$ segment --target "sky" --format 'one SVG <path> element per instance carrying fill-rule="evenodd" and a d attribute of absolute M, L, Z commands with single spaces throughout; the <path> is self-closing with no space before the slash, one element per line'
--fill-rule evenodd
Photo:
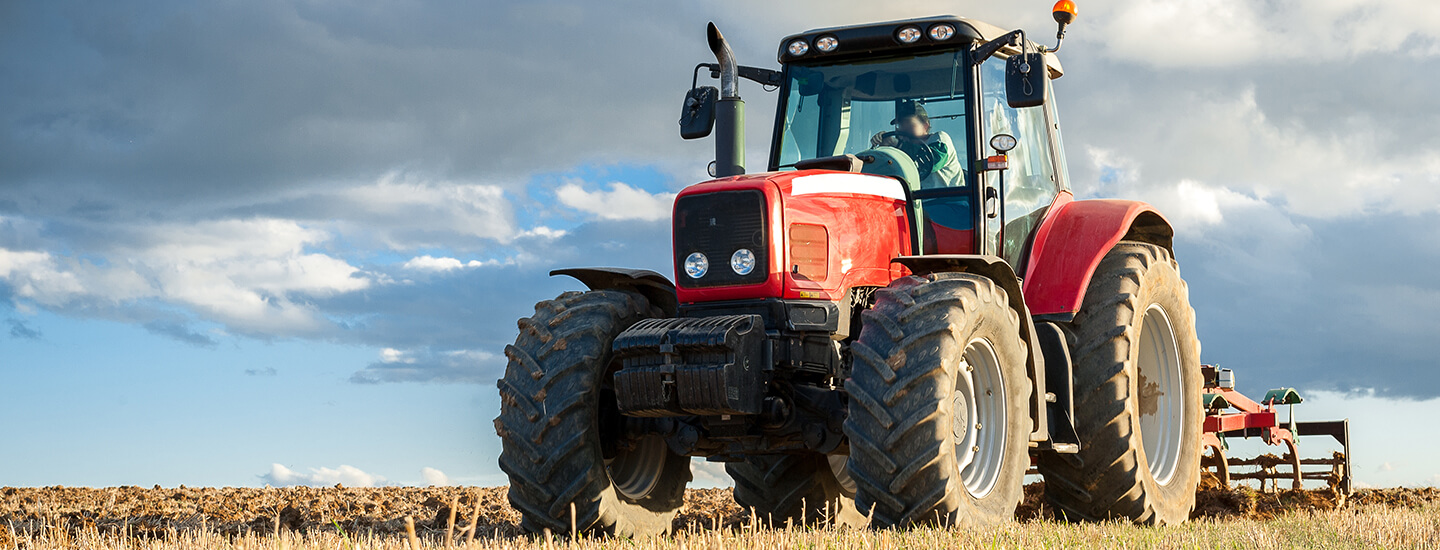
<path fill-rule="evenodd" d="M 724 30 L 742 64 L 773 68 L 780 38 L 811 28 L 952 13 L 1051 37 L 1050 2 L 769 2 L 359 1 L 122 2 L 0 2 L 0 397 L 0 486 L 499 484 L 496 380 L 505 368 L 502 351 L 535 303 L 580 285 L 545 275 L 559 267 L 602 265 L 648 268 L 670 275 L 668 215 L 676 191 L 705 178 L 713 144 L 679 139 L 675 121 L 695 63 L 711 61 L 702 33 L 710 20 Z M 1336 0 L 1082 1 L 1061 55 L 1067 74 L 1054 84 L 1072 183 L 1078 197 L 1142 199 L 1158 206 L 1177 227 L 1176 250 L 1197 314 L 1203 361 L 1233 368 L 1245 393 L 1292 385 L 1309 399 L 1295 410 L 1299 419 L 1351 418 L 1358 483 L 1375 486 L 1440 484 L 1440 429 L 1425 422 L 1440 410 L 1440 133 L 1440 104 L 1440 10 L 1428 2 Z M 756 169 L 766 157 L 775 96 L 746 81 L 748 157 Z M 723 470 L 702 463 L 696 485 L 725 484 Z"/>

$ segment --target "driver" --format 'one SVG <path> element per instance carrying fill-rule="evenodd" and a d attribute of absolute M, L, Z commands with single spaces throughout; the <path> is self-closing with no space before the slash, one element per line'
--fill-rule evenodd
<path fill-rule="evenodd" d="M 897 130 L 876 134 L 872 139 L 871 147 L 888 146 L 898 148 L 912 158 L 917 165 L 921 188 L 955 187 L 963 185 L 962 168 L 950 136 L 944 131 L 930 132 L 931 128 L 929 117 L 923 105 L 910 101 L 897 102 L 895 119 L 891 121 Z"/>

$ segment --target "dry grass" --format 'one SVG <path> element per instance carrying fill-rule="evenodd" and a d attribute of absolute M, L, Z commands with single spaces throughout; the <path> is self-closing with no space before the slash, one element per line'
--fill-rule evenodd
<path fill-rule="evenodd" d="M 934 550 L 949 548 L 1265 548 L 1440 548 L 1440 507 L 1425 505 L 1413 508 L 1363 504 L 1338 510 L 1287 513 L 1270 520 L 1246 519 L 1204 519 L 1173 527 L 1149 528 L 1122 523 L 1070 524 L 1047 521 L 1018 522 L 987 529 L 917 529 L 906 531 L 879 531 L 826 528 L 814 529 L 756 529 L 749 526 L 723 530 L 685 530 L 671 537 L 644 539 L 584 538 L 580 540 L 483 536 L 466 545 L 459 536 L 455 548 L 490 548 L 524 550 L 598 549 L 603 548 L 689 550 L 800 548 L 826 549 L 875 548 L 888 549 L 911 548 Z M 122 538 L 92 530 L 75 534 L 62 529 L 15 538 L 0 536 L 0 550 L 58 548 L 174 550 L 221 549 L 289 550 L 342 549 L 412 550 L 407 537 L 401 534 L 348 536 L 339 532 L 324 531 L 302 534 L 283 532 L 277 537 L 253 533 L 231 536 L 199 531 L 172 531 L 151 539 Z M 445 548 L 443 532 L 420 538 L 420 548 Z"/>

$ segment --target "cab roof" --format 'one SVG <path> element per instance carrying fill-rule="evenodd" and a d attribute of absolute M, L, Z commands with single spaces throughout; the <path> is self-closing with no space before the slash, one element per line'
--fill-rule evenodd
<path fill-rule="evenodd" d="M 879 54 L 902 53 L 951 48 L 960 45 L 986 42 L 1000 37 L 1011 31 L 982 21 L 951 15 L 935 16 L 856 25 L 819 28 L 787 36 L 779 43 L 778 60 L 781 64 L 823 62 L 868 57 Z M 942 24 L 954 26 L 955 34 L 946 40 L 940 41 L 930 38 L 929 29 Z M 898 34 L 901 29 L 914 26 L 921 30 L 921 38 L 912 44 L 900 42 Z M 1052 78 L 1057 78 L 1064 74 L 1057 56 L 1047 52 L 1046 59 Z M 838 40 L 838 47 L 830 52 L 821 52 L 816 46 L 816 40 L 828 36 Z M 810 48 L 804 54 L 797 56 L 789 54 L 788 45 L 798 40 L 804 40 Z M 1027 46 L 1033 51 L 1045 51 L 1045 47 L 1027 39 Z M 1006 56 L 1019 52 L 1016 47 L 1001 48 L 999 55 Z"/>

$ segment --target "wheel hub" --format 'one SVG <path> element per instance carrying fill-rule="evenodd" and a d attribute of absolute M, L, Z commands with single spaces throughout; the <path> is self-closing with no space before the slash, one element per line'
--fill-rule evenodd
<path fill-rule="evenodd" d="M 1005 458 L 1005 428 L 1008 424 L 1008 411 L 1005 400 L 1004 382 L 998 357 L 992 344 L 986 339 L 978 338 L 967 344 L 956 380 L 956 386 L 951 399 L 952 433 L 960 478 L 971 495 L 979 499 L 988 494 L 996 484 Z"/>
<path fill-rule="evenodd" d="M 1183 435 L 1185 406 L 1180 356 L 1172 325 L 1165 311 L 1157 304 L 1152 304 L 1144 313 L 1139 336 L 1139 349 L 1136 386 L 1140 419 L 1139 434 L 1150 472 L 1158 484 L 1166 485 L 1175 473 L 1179 460 Z"/>
<path fill-rule="evenodd" d="M 657 486 L 664 468 L 668 449 L 665 440 L 657 435 L 648 435 L 636 441 L 632 449 L 619 451 L 614 458 L 605 460 L 606 468 L 615 489 L 624 497 L 631 500 L 643 499 Z"/>

